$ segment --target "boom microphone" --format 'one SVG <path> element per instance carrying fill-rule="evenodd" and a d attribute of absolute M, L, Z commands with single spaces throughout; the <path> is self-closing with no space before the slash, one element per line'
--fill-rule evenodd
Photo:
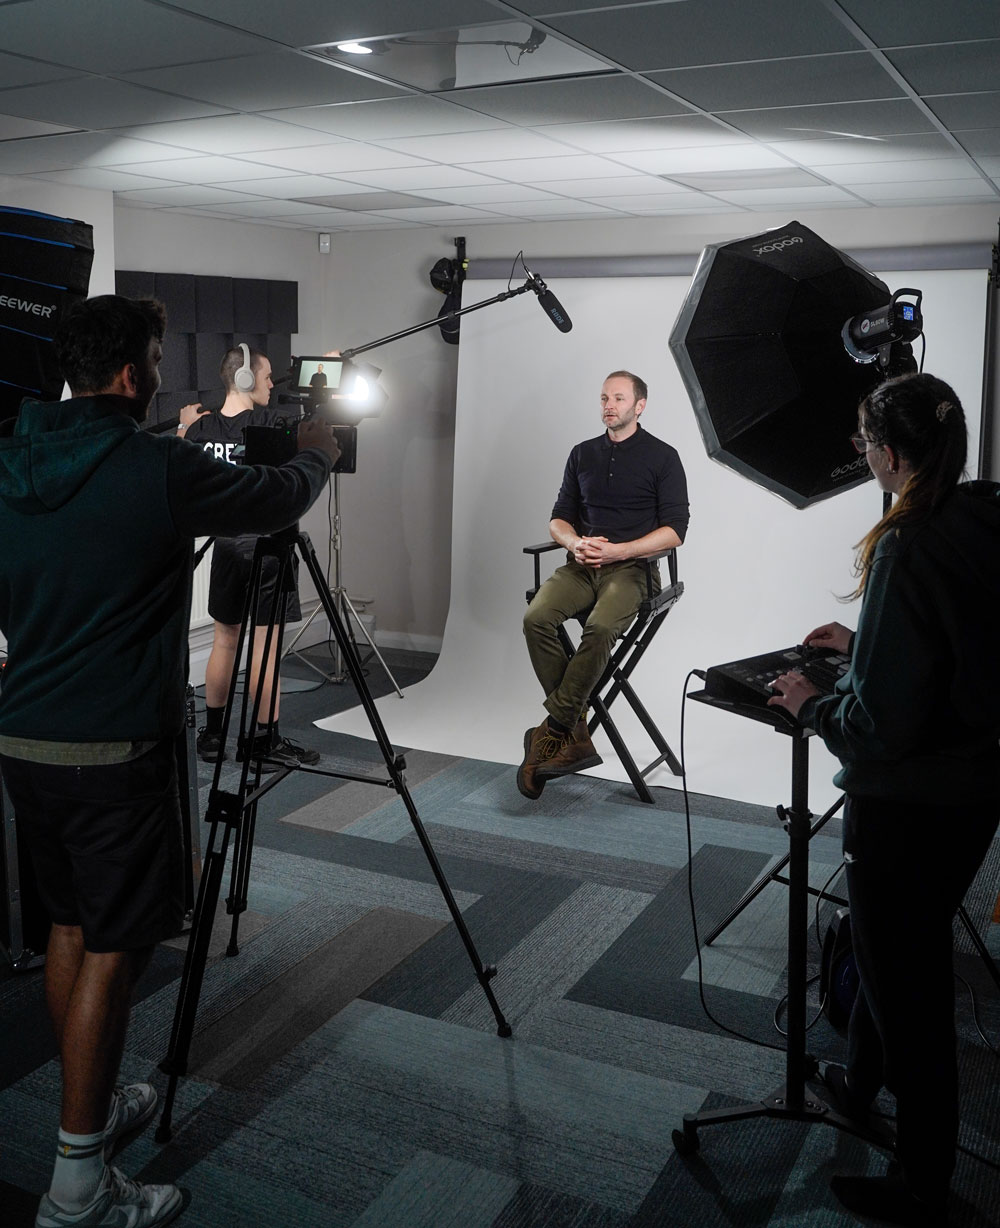
<path fill-rule="evenodd" d="M 568 333 L 572 328 L 572 322 L 567 313 L 541 277 L 532 272 L 524 265 L 533 291 L 546 314 L 561 332 Z"/>

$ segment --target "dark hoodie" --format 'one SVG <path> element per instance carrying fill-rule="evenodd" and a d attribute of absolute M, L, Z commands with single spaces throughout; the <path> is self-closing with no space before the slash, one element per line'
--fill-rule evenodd
<path fill-rule="evenodd" d="M 878 544 L 867 581 L 850 668 L 833 695 L 808 701 L 799 714 L 800 723 L 814 728 L 843 766 L 833 781 L 848 794 L 940 805 L 1000 801 L 1000 652 L 997 648 L 997 626 L 1000 615 L 1000 485 L 982 481 L 961 484 L 925 523 L 886 533 Z"/>
<path fill-rule="evenodd" d="M 134 402 L 113 396 L 95 396 L 56 403 L 24 402 L 15 423 L 4 423 L 0 440 L 0 628 L 8 641 L 8 660 L 0 697 L 0 735 L 55 742 L 152 741 L 175 735 L 182 727 L 194 537 L 274 532 L 296 522 L 325 487 L 331 464 L 323 452 L 308 448 L 282 467 L 238 467 L 214 459 L 178 437 L 144 433 L 129 414 Z"/>

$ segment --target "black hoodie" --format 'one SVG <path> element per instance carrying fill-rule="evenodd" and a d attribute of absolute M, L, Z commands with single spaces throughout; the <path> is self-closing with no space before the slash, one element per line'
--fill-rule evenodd
<path fill-rule="evenodd" d="M 306 449 L 282 467 L 239 467 L 216 460 L 177 437 L 143 433 L 130 415 L 131 400 L 98 395 L 56 403 L 24 402 L 16 422 L 4 423 L 0 446 L 0 629 L 8 640 L 8 660 L 0 697 L 0 735 L 55 742 L 152 741 L 175 735 L 182 727 L 194 537 L 275 532 L 295 522 L 323 491 L 330 469 L 328 457 L 317 449 Z"/>
<path fill-rule="evenodd" d="M 831 696 L 807 701 L 799 714 L 800 723 L 813 727 L 844 766 L 833 780 L 849 794 L 948 806 L 1000 801 L 1000 655 L 997 627 L 1000 622 L 1000 485 L 981 481 L 961 484 L 925 522 L 886 533 L 878 544 L 866 586 L 850 669 Z"/>

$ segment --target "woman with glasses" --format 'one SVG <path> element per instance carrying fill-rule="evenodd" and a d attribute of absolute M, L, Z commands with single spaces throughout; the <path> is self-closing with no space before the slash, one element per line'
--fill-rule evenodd
<path fill-rule="evenodd" d="M 843 836 L 853 943 L 861 983 L 849 1023 L 847 1067 L 827 1066 L 826 1079 L 835 1108 L 863 1120 L 882 1085 L 896 1095 L 897 1155 L 884 1177 L 833 1177 L 832 1190 L 848 1209 L 894 1223 L 943 1226 L 959 1128 L 951 923 L 996 834 L 1000 804 L 1000 654 L 997 647 L 1000 600 L 1000 486 L 988 481 L 962 482 L 967 450 L 965 419 L 959 399 L 946 383 L 926 373 L 890 379 L 875 389 L 859 407 L 859 433 L 851 438 L 883 490 L 896 501 L 858 546 L 856 593 L 862 600 L 856 635 L 837 622 L 810 631 L 804 642 L 850 653 L 853 663 L 833 694 L 822 698 L 800 672 L 789 672 L 776 679 L 772 701 L 817 733 L 843 765 L 834 780 L 846 794 Z"/>

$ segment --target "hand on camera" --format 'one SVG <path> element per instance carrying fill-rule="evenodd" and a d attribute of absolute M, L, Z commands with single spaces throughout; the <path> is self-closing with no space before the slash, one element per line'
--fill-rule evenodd
<path fill-rule="evenodd" d="M 310 448 L 316 448 L 324 452 L 330 460 L 331 466 L 336 464 L 341 456 L 341 449 L 330 426 L 318 417 L 303 419 L 299 424 L 297 436 L 297 450 L 301 451 Z"/>

